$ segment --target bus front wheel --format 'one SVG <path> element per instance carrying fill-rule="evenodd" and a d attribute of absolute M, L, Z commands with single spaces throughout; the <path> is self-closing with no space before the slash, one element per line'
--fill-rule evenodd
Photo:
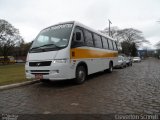
<path fill-rule="evenodd" d="M 78 66 L 76 70 L 76 78 L 75 82 L 78 84 L 82 84 L 86 79 L 87 74 L 86 73 L 86 68 L 83 66 Z"/>

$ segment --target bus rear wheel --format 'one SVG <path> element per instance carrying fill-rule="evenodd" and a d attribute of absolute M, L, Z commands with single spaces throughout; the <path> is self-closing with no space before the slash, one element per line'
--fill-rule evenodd
<path fill-rule="evenodd" d="M 113 69 L 113 65 L 111 61 L 109 64 L 109 67 L 108 72 L 111 73 L 112 73 Z"/>
<path fill-rule="evenodd" d="M 86 79 L 87 74 L 86 73 L 86 68 L 83 66 L 78 66 L 76 70 L 76 81 L 75 79 L 76 84 L 82 84 Z"/>

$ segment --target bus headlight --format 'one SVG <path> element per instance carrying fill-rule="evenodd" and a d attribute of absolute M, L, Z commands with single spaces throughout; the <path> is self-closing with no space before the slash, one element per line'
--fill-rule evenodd
<path fill-rule="evenodd" d="M 29 63 L 30 62 L 26 61 L 25 65 L 29 66 Z"/>
<path fill-rule="evenodd" d="M 56 59 L 52 61 L 54 62 L 52 63 L 67 63 L 67 59 Z"/>

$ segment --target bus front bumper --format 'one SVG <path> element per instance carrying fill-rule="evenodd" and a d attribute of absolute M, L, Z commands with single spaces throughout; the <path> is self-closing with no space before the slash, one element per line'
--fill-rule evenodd
<path fill-rule="evenodd" d="M 31 67 L 27 66 L 25 67 L 26 71 L 26 78 L 29 79 L 48 79 L 54 81 L 59 80 L 63 80 L 72 79 L 76 76 L 75 75 L 74 71 L 71 66 L 67 65 L 59 65 L 61 66 L 56 66 L 52 67 L 54 66 L 40 67 Z"/>

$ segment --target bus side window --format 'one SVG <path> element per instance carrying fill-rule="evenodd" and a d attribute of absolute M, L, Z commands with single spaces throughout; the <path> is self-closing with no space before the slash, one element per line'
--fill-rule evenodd
<path fill-rule="evenodd" d="M 115 41 L 113 41 L 114 50 L 117 50 L 117 47 Z"/>
<path fill-rule="evenodd" d="M 102 46 L 101 37 L 98 35 L 94 33 L 93 35 L 95 46 L 95 47 L 102 48 Z"/>
<path fill-rule="evenodd" d="M 83 31 L 77 27 L 76 27 L 73 34 L 72 39 L 72 47 L 71 45 L 72 48 L 79 47 L 84 45 L 84 40 Z"/>
<path fill-rule="evenodd" d="M 112 42 L 109 38 L 108 41 L 110 51 L 111 50 L 113 50 L 113 47 Z"/>
<path fill-rule="evenodd" d="M 106 38 L 102 37 L 103 47 L 103 48 L 108 49 L 108 40 Z"/>
<path fill-rule="evenodd" d="M 92 33 L 87 30 L 84 30 L 85 42 L 86 45 L 90 47 L 94 47 L 94 41 L 93 43 Z"/>

